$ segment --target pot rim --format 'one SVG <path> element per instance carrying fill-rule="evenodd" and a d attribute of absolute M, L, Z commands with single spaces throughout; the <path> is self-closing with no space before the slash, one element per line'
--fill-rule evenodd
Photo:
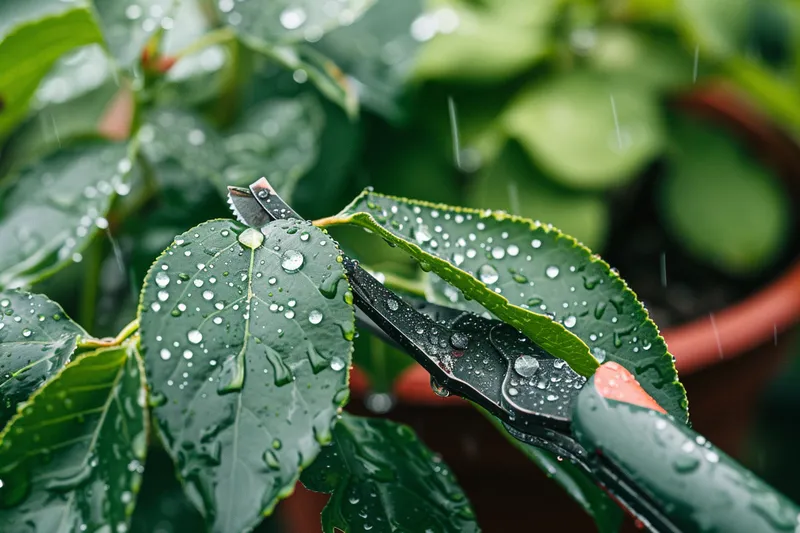
<path fill-rule="evenodd" d="M 687 323 L 665 329 L 662 334 L 676 360 L 676 366 L 680 374 L 687 375 L 739 356 L 771 340 L 777 344 L 778 336 L 800 320 L 800 259 L 789 265 L 784 273 L 761 289 L 740 301 L 705 317 L 699 317 Z M 677 103 L 679 107 L 724 123 L 757 140 L 771 164 L 786 168 L 794 162 L 794 168 L 800 167 L 800 146 L 729 86 L 717 83 L 697 88 L 679 98 Z M 393 391 L 396 401 L 413 404 L 441 405 L 445 402 L 464 404 L 464 400 L 455 397 L 443 398 L 437 396 L 430 390 L 429 375 L 420 365 L 412 365 L 396 378 Z M 351 375 L 351 386 L 355 393 L 365 393 L 369 388 L 369 379 L 360 369 L 353 367 Z"/>

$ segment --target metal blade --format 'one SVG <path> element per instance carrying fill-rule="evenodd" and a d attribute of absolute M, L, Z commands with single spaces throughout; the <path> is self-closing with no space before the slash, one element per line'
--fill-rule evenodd
<path fill-rule="evenodd" d="M 272 220 L 271 216 L 263 208 L 253 195 L 249 189 L 240 187 L 228 186 L 228 203 L 233 213 L 237 220 L 247 225 L 255 228 L 259 228 L 265 225 Z"/>

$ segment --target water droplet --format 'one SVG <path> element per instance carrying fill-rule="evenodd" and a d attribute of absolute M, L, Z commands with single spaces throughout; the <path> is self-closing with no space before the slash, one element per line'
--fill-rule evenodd
<path fill-rule="evenodd" d="M 430 385 L 433 392 L 438 396 L 443 397 L 447 397 L 451 395 L 450 391 L 440 384 L 436 380 L 432 375 L 430 381 Z"/>
<path fill-rule="evenodd" d="M 166 301 L 169 297 L 169 293 L 166 291 L 161 290 L 157 294 L 158 300 L 162 302 Z"/>
<path fill-rule="evenodd" d="M 508 390 L 508 394 L 511 396 L 515 396 L 518 394 L 518 390 L 516 388 L 512 387 L 511 386 Z"/>
<path fill-rule="evenodd" d="M 164 348 L 160 350 L 160 356 L 162 360 L 169 360 L 171 357 L 171 353 L 168 349 Z"/>
<path fill-rule="evenodd" d="M 304 256 L 300 252 L 293 250 L 287 250 L 283 253 L 282 258 L 281 265 L 284 270 L 289 273 L 293 273 L 298 271 L 302 268 L 304 261 Z"/>
<path fill-rule="evenodd" d="M 542 242 L 538 239 L 533 239 L 531 242 L 531 246 L 536 249 L 540 248 L 542 244 Z"/>
<path fill-rule="evenodd" d="M 552 265 L 548 267 L 547 266 L 546 273 L 547 277 L 551 278 L 549 279 L 554 279 L 558 276 L 560 271 L 559 267 L 555 266 L 556 265 Z"/>
<path fill-rule="evenodd" d="M 309 315 L 308 319 L 311 324 L 318 324 L 322 321 L 323 317 L 322 313 L 318 310 L 315 309 L 310 312 Z"/>
<path fill-rule="evenodd" d="M 487 264 L 485 264 L 480 267 L 478 271 L 479 278 L 484 284 L 490 285 L 496 282 L 499 278 L 498 272 L 495 268 Z"/>
<path fill-rule="evenodd" d="M 387 300 L 387 307 L 392 311 L 397 311 L 399 308 L 399 303 L 395 300 L 391 298 Z"/>
<path fill-rule="evenodd" d="M 281 25 L 285 28 L 291 30 L 296 29 L 303 25 L 307 18 L 306 12 L 301 7 L 289 7 L 281 12 L 280 17 Z"/>
<path fill-rule="evenodd" d="M 330 365 L 331 369 L 338 372 L 342 370 L 345 366 L 345 361 L 338 357 L 339 356 L 334 356 L 331 360 Z"/>
<path fill-rule="evenodd" d="M 563 321 L 563 325 L 567 328 L 571 328 L 575 326 L 577 321 L 577 318 L 572 315 L 568 315 Z"/>
<path fill-rule="evenodd" d="M 456 332 L 451 335 L 450 340 L 450 345 L 454 348 L 458 350 L 465 350 L 468 348 L 469 340 L 469 336 L 462 332 Z"/>
<path fill-rule="evenodd" d="M 203 337 L 202 333 L 200 331 L 196 330 L 192 330 L 188 332 L 187 337 L 190 343 L 194 344 L 198 344 L 202 341 Z"/>
<path fill-rule="evenodd" d="M 151 306 L 152 311 L 156 312 L 160 311 L 161 307 L 161 305 L 157 302 L 152 302 L 150 308 Z"/>
<path fill-rule="evenodd" d="M 248 228 L 239 235 L 238 239 L 241 244 L 246 247 L 253 249 L 255 249 L 261 246 L 264 240 L 264 235 L 259 231 L 253 228 Z"/>
<path fill-rule="evenodd" d="M 290 320 L 294 318 L 295 314 L 295 313 L 292 309 L 288 310 L 284 313 L 285 318 L 290 319 Z"/>
<path fill-rule="evenodd" d="M 506 252 L 505 251 L 502 247 L 496 246 L 498 247 L 494 247 L 491 251 L 491 254 L 493 258 L 498 260 L 503 258 L 504 257 Z"/>
<path fill-rule="evenodd" d="M 276 454 L 272 450 L 268 450 L 264 452 L 263 459 L 266 465 L 272 469 L 276 470 L 280 468 L 280 463 Z"/>
<path fill-rule="evenodd" d="M 211 300 L 214 298 L 214 294 L 212 291 L 208 290 L 205 290 L 202 295 L 205 300 Z"/>
<path fill-rule="evenodd" d="M 512 244 L 508 246 L 506 250 L 509 256 L 516 257 L 519 253 L 519 247 L 513 244 Z"/>
<path fill-rule="evenodd" d="M 538 361 L 535 357 L 528 355 L 521 355 L 514 361 L 514 369 L 520 376 L 529 378 L 536 374 L 539 369 L 540 365 Z"/>
<path fill-rule="evenodd" d="M 32 331 L 30 329 L 26 328 L 25 327 L 22 331 L 23 338 L 24 337 L 29 337 L 32 335 Z"/>
<path fill-rule="evenodd" d="M 156 285 L 161 288 L 165 287 L 169 284 L 170 280 L 169 276 L 165 271 L 160 271 L 156 274 L 155 279 Z"/>

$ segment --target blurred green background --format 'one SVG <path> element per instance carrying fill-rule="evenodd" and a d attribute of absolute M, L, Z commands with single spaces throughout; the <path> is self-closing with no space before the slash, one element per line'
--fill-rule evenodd
<path fill-rule="evenodd" d="M 117 195 L 107 212 L 93 213 L 70 253 L 62 254 L 43 237 L 42 254 L 27 271 L 4 274 L 3 285 L 29 285 L 63 304 L 71 316 L 96 335 L 113 335 L 134 317 L 141 281 L 153 260 L 177 233 L 209 218 L 230 216 L 223 195 L 226 184 L 245 185 L 264 174 L 307 219 L 334 215 L 365 186 L 384 193 L 457 205 L 503 210 L 551 224 L 579 239 L 621 271 L 663 329 L 707 316 L 748 296 L 785 271 L 797 255 L 800 109 L 800 5 L 790 0 L 196 0 L 69 0 L 5 0 L 0 11 L 0 255 L 20 248 L 19 221 L 14 218 L 14 203 L 52 189 L 48 171 L 69 165 L 100 138 L 130 143 L 136 149 L 130 181 L 122 183 L 78 169 L 76 173 Z M 793 482 L 794 421 L 800 400 L 795 383 L 796 357 L 790 369 L 753 401 L 763 408 L 751 436 L 749 464 L 797 500 L 800 490 Z M 428 281 L 411 260 L 388 247 L 377 247 L 357 230 L 334 232 L 346 250 L 399 286 L 423 292 Z M 394 377 L 411 361 L 365 333 L 357 341 L 356 359 L 371 378 L 375 393 L 390 392 Z M 140 505 L 157 518 L 140 516 L 136 531 L 177 531 L 187 509 L 178 496 Z M 372 396 L 375 411 L 391 408 L 390 396 Z"/>

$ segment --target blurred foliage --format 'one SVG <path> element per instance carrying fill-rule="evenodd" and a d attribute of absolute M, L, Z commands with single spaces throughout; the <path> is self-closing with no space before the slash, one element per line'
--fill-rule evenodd
<path fill-rule="evenodd" d="M 602 253 L 614 231 L 626 236 L 619 212 L 657 208 L 661 229 L 698 262 L 743 282 L 773 267 L 786 253 L 795 219 L 784 177 L 743 141 L 753 117 L 739 109 L 726 109 L 739 125 L 730 129 L 703 116 L 693 117 L 676 101 L 699 88 L 723 86 L 795 139 L 800 127 L 800 5 L 790 0 L 531 0 L 279 0 L 139 0 L 5 0 L 0 8 L 0 255 L 30 254 L 24 272 L 2 272 L 6 286 L 37 284 L 89 330 L 112 333 L 134 316 L 140 282 L 155 257 L 177 234 L 201 221 L 229 215 L 222 194 L 225 184 L 245 184 L 265 174 L 305 217 L 323 217 L 336 212 L 366 185 L 379 192 L 472 207 L 500 209 L 551 223 Z M 367 265 L 408 286 L 425 275 L 397 249 L 375 247 L 359 233 L 343 229 L 334 235 Z M 356 354 L 382 392 L 407 364 L 380 341 L 363 336 Z M 127 157 L 109 165 L 87 165 L 80 148 L 97 137 L 128 142 Z M 70 209 L 54 167 L 79 170 L 83 196 L 101 195 L 89 213 Z M 31 240 L 14 221 L 29 216 L 46 232 L 74 232 L 74 245 L 62 254 Z M 42 190 L 56 208 L 36 208 Z"/>

